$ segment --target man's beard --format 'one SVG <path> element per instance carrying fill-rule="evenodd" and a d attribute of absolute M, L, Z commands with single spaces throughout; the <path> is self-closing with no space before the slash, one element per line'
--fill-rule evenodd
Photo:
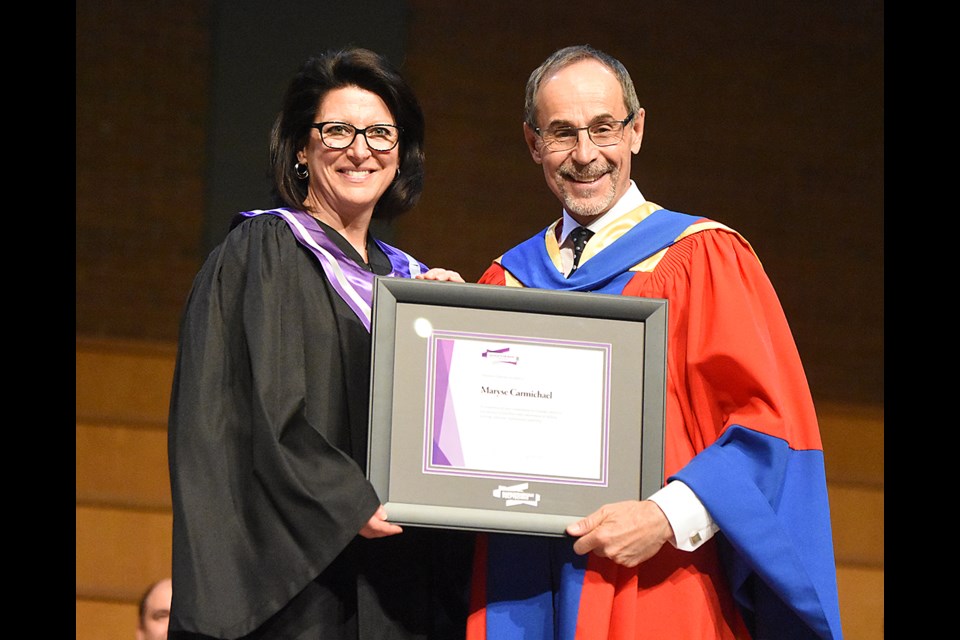
<path fill-rule="evenodd" d="M 566 163 L 556 171 L 555 178 L 562 194 L 565 209 L 571 214 L 583 217 L 594 217 L 606 212 L 614 201 L 619 172 L 618 168 L 608 163 L 600 164 L 593 163 L 579 170 Z M 610 184 L 606 195 L 596 194 L 588 198 L 576 197 L 567 190 L 568 183 L 566 179 L 581 181 L 597 179 L 606 173 L 610 173 Z"/>

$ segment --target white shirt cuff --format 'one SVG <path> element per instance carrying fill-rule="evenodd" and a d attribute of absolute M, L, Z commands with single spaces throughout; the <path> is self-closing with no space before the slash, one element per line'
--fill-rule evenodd
<path fill-rule="evenodd" d="M 676 548 L 687 551 L 693 551 L 712 537 L 719 530 L 709 513 L 691 489 L 680 481 L 672 481 L 648 498 L 657 504 L 665 514 L 673 529 L 675 536 L 670 542 Z"/>

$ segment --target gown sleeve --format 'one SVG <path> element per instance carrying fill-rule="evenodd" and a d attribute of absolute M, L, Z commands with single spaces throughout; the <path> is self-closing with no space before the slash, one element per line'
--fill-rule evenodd
<path fill-rule="evenodd" d="M 491 264 L 481 276 L 478 281 L 479 284 L 490 284 L 503 286 L 505 283 L 505 272 L 503 268 L 500 264 L 495 262 Z"/>
<path fill-rule="evenodd" d="M 623 293 L 669 299 L 668 408 L 668 480 L 680 479 L 694 491 L 720 527 L 720 548 L 737 603 L 757 637 L 842 637 L 824 460 L 816 414 L 795 342 L 774 289 L 755 254 L 739 235 L 722 230 L 694 234 L 671 248 L 653 276 L 634 278 Z"/>
<path fill-rule="evenodd" d="M 263 215 L 237 226 L 207 259 L 195 279 L 181 323 L 179 346 L 170 405 L 168 441 L 173 510 L 173 599 L 170 628 L 233 638 L 249 633 L 285 605 L 340 554 L 380 504 L 363 471 L 370 337 L 344 303 L 339 305 L 319 267 L 298 244 L 282 220 Z"/>

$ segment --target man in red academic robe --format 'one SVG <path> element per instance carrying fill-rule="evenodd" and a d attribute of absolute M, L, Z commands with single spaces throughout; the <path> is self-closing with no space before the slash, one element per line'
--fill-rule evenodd
<path fill-rule="evenodd" d="M 542 165 L 547 184 L 564 206 L 562 217 L 494 261 L 479 282 L 488 284 L 582 291 L 667 299 L 668 317 L 664 486 L 646 499 L 605 505 L 569 527 L 566 539 L 487 533 L 478 538 L 472 612 L 468 627 L 469 640 L 547 640 L 628 639 L 841 638 L 841 630 L 829 509 L 821 441 L 815 411 L 795 343 L 776 294 L 750 244 L 735 231 L 706 218 L 669 211 L 645 199 L 630 177 L 631 156 L 640 150 L 645 117 L 629 74 L 617 60 L 586 45 L 558 50 L 531 75 L 527 88 L 525 138 L 534 161 Z M 571 235 L 578 226 L 594 232 L 576 257 Z"/>

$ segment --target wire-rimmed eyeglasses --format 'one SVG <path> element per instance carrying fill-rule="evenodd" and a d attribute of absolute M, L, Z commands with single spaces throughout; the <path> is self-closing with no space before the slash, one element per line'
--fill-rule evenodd
<path fill-rule="evenodd" d="M 596 145 L 602 147 L 615 145 L 622 140 L 625 127 L 634 117 L 635 113 L 631 113 L 622 120 L 606 120 L 582 127 L 559 126 L 542 130 L 538 128 L 533 129 L 550 151 L 563 151 L 573 149 L 577 144 L 580 131 L 586 131 L 590 140 Z"/>
<path fill-rule="evenodd" d="M 328 147 L 334 149 L 345 149 L 352 145 L 357 135 L 362 135 L 370 148 L 376 151 L 388 151 L 397 146 L 401 130 L 397 126 L 389 124 L 374 124 L 362 129 L 348 123 L 337 121 L 313 123 L 311 127 L 317 129 L 320 133 L 322 142 Z"/>

